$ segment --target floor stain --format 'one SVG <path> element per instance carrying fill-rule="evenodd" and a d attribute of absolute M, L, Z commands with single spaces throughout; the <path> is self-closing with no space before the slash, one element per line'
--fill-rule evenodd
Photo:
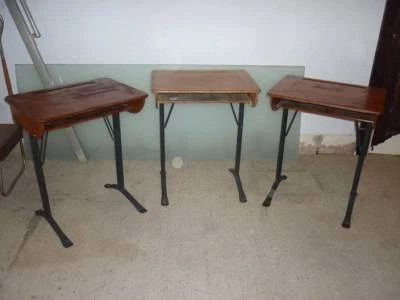
<path fill-rule="evenodd" d="M 24 207 L 19 207 L 12 210 L 12 211 L 16 213 L 20 213 L 19 212 L 24 210 L 26 208 Z"/>
<path fill-rule="evenodd" d="M 40 219 L 34 215 L 30 221 L 27 227 L 27 230 L 19 247 L 10 264 L 7 269 L 7 272 L 11 271 L 16 264 L 21 253 L 26 244 L 30 238 L 37 227 L 39 223 Z"/>

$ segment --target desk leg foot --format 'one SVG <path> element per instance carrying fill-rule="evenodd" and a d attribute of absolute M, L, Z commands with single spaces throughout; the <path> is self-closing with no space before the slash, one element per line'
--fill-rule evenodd
<path fill-rule="evenodd" d="M 351 227 L 351 225 L 350 220 L 346 221 L 348 220 L 344 220 L 342 223 L 342 227 L 347 229 Z"/>
<path fill-rule="evenodd" d="M 161 205 L 163 206 L 167 206 L 169 205 L 169 201 L 167 193 L 166 178 L 166 171 L 162 171 L 160 172 L 161 178 Z"/>
<path fill-rule="evenodd" d="M 271 204 L 271 202 L 275 192 L 277 189 L 281 181 L 283 181 L 287 179 L 287 176 L 283 175 L 282 175 L 277 179 L 276 179 L 267 196 L 265 200 L 262 205 L 266 207 L 269 207 Z"/>
<path fill-rule="evenodd" d="M 121 192 L 132 204 L 137 210 L 138 212 L 143 213 L 147 212 L 147 210 L 130 194 L 126 189 L 122 187 L 117 184 L 105 184 L 104 187 L 106 188 L 110 188 L 115 189 Z"/>
<path fill-rule="evenodd" d="M 355 193 L 351 192 L 350 195 L 348 204 L 346 212 L 344 219 L 342 223 L 342 227 L 345 228 L 349 228 L 351 227 L 351 223 L 352 213 L 357 193 Z"/>
<path fill-rule="evenodd" d="M 161 205 L 164 206 L 168 206 L 169 204 L 169 202 L 167 194 L 162 194 L 161 201 Z"/>
<path fill-rule="evenodd" d="M 233 174 L 237 187 L 239 195 L 239 200 L 241 203 L 245 203 L 247 202 L 247 198 L 244 192 L 244 191 L 241 180 L 239 173 L 235 171 L 237 170 L 234 169 L 232 168 L 228 170 Z"/>
<path fill-rule="evenodd" d="M 35 214 L 44 218 L 50 225 L 59 238 L 62 244 L 65 248 L 71 247 L 73 244 L 73 243 L 65 234 L 50 214 L 43 210 L 37 210 L 35 213 Z"/>

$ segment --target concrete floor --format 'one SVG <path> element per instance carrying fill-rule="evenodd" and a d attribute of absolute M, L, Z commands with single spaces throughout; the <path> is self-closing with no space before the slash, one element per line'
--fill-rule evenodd
<path fill-rule="evenodd" d="M 274 161 L 245 161 L 242 165 L 241 175 L 249 203 L 239 203 L 233 177 L 228 171 L 234 162 L 186 162 L 182 169 L 174 169 L 168 165 L 168 186 L 170 206 L 160 207 L 159 161 L 130 161 L 125 164 L 126 187 L 149 211 L 140 215 L 119 192 L 103 189 L 103 183 L 114 182 L 114 161 L 96 161 L 85 164 L 75 162 L 46 161 L 45 171 L 55 218 L 75 244 L 72 248 L 64 249 L 46 222 L 32 213 L 41 206 L 32 164 L 28 164 L 27 170 L 10 198 L 0 198 L 0 299 L 241 299 L 400 299 L 400 157 L 370 155 L 367 159 L 353 216 L 352 229 L 343 229 L 340 225 L 344 214 L 355 163 L 355 156 L 302 156 L 298 161 L 287 162 L 284 167 L 288 180 L 282 183 L 269 209 L 261 206 L 274 178 Z"/>

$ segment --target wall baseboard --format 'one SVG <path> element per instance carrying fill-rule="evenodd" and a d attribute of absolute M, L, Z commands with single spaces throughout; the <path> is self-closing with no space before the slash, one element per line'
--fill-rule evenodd
<path fill-rule="evenodd" d="M 301 155 L 329 154 L 353 155 L 355 148 L 355 136 L 351 135 L 334 135 L 312 134 L 300 134 L 299 153 Z"/>
<path fill-rule="evenodd" d="M 330 154 L 354 155 L 356 143 L 355 142 L 355 135 L 334 135 L 312 134 L 300 134 L 299 153 L 301 155 Z M 400 155 L 400 136 L 396 136 L 388 140 L 384 143 L 374 147 L 373 149 L 369 149 L 369 153 L 379 154 L 394 155 Z"/>

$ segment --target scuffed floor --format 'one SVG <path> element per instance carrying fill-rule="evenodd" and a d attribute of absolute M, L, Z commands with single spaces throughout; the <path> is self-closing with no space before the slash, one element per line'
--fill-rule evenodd
<path fill-rule="evenodd" d="M 45 171 L 54 217 L 74 243 L 72 248 L 64 249 L 46 222 L 33 213 L 41 204 L 31 161 L 11 198 L 0 198 L 0 299 L 209 299 L 400 299 L 400 157 L 371 155 L 367 157 L 350 230 L 341 227 L 355 165 L 355 156 L 302 156 L 298 161 L 286 162 L 283 169 L 289 180 L 281 183 L 270 208 L 260 206 L 274 179 L 274 161 L 246 161 L 242 163 L 241 176 L 249 203 L 239 203 L 236 187 L 232 176 L 228 171 L 234 162 L 186 162 L 181 170 L 168 166 L 168 189 L 170 204 L 167 208 L 160 205 L 159 161 L 126 161 L 125 166 L 126 187 L 149 211 L 140 215 L 118 191 L 105 189 L 102 184 L 115 182 L 114 161 L 93 161 L 85 164 L 67 161 L 46 161 Z"/>

